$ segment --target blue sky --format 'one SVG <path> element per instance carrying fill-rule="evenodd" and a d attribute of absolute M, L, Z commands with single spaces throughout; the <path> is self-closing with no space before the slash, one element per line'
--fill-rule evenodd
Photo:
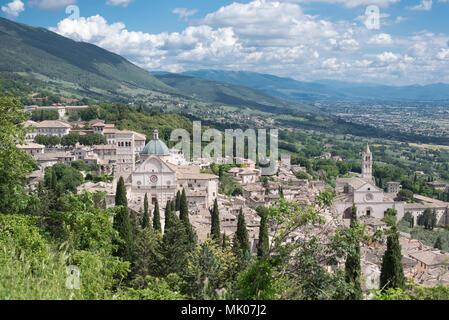
<path fill-rule="evenodd" d="M 332 79 L 397 84 L 449 82 L 449 0 L 252 0 L 248 1 L 200 0 L 168 0 L 164 1 L 128 0 L 4 0 L 0 2 L 2 16 L 18 22 L 44 27 L 75 40 L 89 42 L 119 54 L 147 70 L 165 70 L 175 72 L 200 69 L 246 70 L 291 77 L 299 80 Z M 379 11 L 380 28 L 374 28 L 365 22 L 369 19 L 366 13 L 368 5 L 375 5 Z M 68 5 L 75 5 L 79 10 L 80 16 L 70 18 L 66 11 Z"/>

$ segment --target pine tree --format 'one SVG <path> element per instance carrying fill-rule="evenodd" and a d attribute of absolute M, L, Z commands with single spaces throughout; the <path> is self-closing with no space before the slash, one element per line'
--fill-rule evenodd
<path fill-rule="evenodd" d="M 266 208 L 260 207 L 258 208 L 258 213 L 261 218 L 261 220 L 259 230 L 259 240 L 257 246 L 257 256 L 260 258 L 264 259 L 267 257 L 269 249 L 268 227 L 267 223 L 268 215 Z"/>
<path fill-rule="evenodd" d="M 176 196 L 175 205 L 175 209 L 176 211 L 180 211 L 180 210 L 181 194 L 179 190 L 178 189 Z"/>
<path fill-rule="evenodd" d="M 218 205 L 217 199 L 215 199 L 213 209 L 211 213 L 211 239 L 213 239 L 219 242 L 221 238 L 220 229 L 220 221 Z"/>
<path fill-rule="evenodd" d="M 115 205 L 118 206 L 124 206 L 128 207 L 128 205 L 126 193 L 126 189 L 123 177 L 120 177 L 120 178 L 117 184 L 117 188 L 115 198 Z"/>
<path fill-rule="evenodd" d="M 144 202 L 144 209 L 142 223 L 141 225 L 143 230 L 144 229 L 150 224 L 149 207 L 148 198 L 147 193 L 145 193 Z"/>
<path fill-rule="evenodd" d="M 399 289 L 404 289 L 405 285 L 405 279 L 403 269 L 402 260 L 401 247 L 399 243 L 399 237 L 398 232 L 396 226 L 393 226 L 390 231 L 390 234 L 387 240 L 387 249 L 383 257 L 380 279 L 380 286 L 382 290 L 386 290 L 390 288 Z"/>
<path fill-rule="evenodd" d="M 162 231 L 160 215 L 159 206 L 157 198 L 156 197 L 155 207 L 153 213 L 153 229 L 159 232 L 163 232 Z"/>
<path fill-rule="evenodd" d="M 357 233 L 357 209 L 354 203 L 353 205 L 351 215 L 351 220 L 349 234 L 350 232 L 350 239 L 349 239 L 353 246 L 349 252 L 346 259 L 345 266 L 345 281 L 353 286 L 354 291 L 350 296 L 350 300 L 360 300 L 362 297 L 361 281 L 360 280 L 361 275 L 360 252 L 360 239 Z"/>
<path fill-rule="evenodd" d="M 234 252 L 240 256 L 240 258 L 242 258 L 249 253 L 250 253 L 250 249 L 248 237 L 248 233 L 244 216 L 243 211 L 241 208 L 239 214 L 238 218 L 237 229 L 234 239 L 234 243 L 233 244 L 234 248 Z"/>

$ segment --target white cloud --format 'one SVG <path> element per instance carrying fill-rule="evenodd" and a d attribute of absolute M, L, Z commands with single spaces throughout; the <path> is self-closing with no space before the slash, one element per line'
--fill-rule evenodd
<path fill-rule="evenodd" d="M 363 6 L 376 5 L 380 7 L 387 7 L 391 4 L 394 4 L 400 2 L 400 0 L 285 0 L 287 1 L 301 3 L 321 3 L 342 4 L 348 8 L 354 8 Z"/>
<path fill-rule="evenodd" d="M 121 6 L 126 7 L 134 0 L 108 0 L 106 4 L 114 6 Z"/>
<path fill-rule="evenodd" d="M 172 10 L 172 13 L 179 15 L 180 19 L 184 19 L 185 20 L 189 17 L 195 14 L 198 10 L 196 9 L 189 10 L 186 8 L 176 8 Z"/>
<path fill-rule="evenodd" d="M 173 72 L 181 72 L 187 70 L 208 68 L 234 70 L 248 70 L 292 77 L 302 80 L 329 78 L 350 80 L 354 79 L 398 83 L 431 82 L 449 76 L 449 53 L 447 52 L 449 36 L 424 31 L 407 36 L 394 36 L 384 33 L 375 34 L 359 23 L 347 21 L 334 22 L 304 13 L 301 7 L 296 3 L 255 0 L 246 4 L 233 3 L 208 14 L 197 20 L 180 32 L 164 32 L 155 34 L 129 30 L 123 22 L 110 23 L 100 15 L 75 20 L 63 19 L 51 30 L 75 40 L 89 42 L 121 55 L 140 66 L 149 70 L 165 70 Z M 372 45 L 388 46 L 388 50 L 376 52 Z"/>
<path fill-rule="evenodd" d="M 65 8 L 70 5 L 74 4 L 78 1 L 76 0 L 32 0 L 34 1 L 29 1 L 28 4 L 32 6 L 37 6 L 39 9 L 44 10 L 59 10 Z"/>
<path fill-rule="evenodd" d="M 393 41 L 391 35 L 383 33 L 381 33 L 376 35 L 375 35 L 368 40 L 367 42 L 368 44 L 383 45 L 389 45 L 393 43 Z"/>
<path fill-rule="evenodd" d="M 18 17 L 20 13 L 24 11 L 24 3 L 20 0 L 13 0 L 15 1 L 9 3 L 4 6 L 1 7 L 1 10 L 10 18 L 16 18 Z"/>
<path fill-rule="evenodd" d="M 419 11 L 429 11 L 432 9 L 433 1 L 431 0 L 421 0 L 421 3 L 417 5 L 409 7 L 406 7 L 410 10 Z"/>

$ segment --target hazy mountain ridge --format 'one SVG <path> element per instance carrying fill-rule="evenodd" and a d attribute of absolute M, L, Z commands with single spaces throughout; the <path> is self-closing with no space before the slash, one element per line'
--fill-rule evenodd
<path fill-rule="evenodd" d="M 277 77 L 273 75 L 242 71 L 203 70 L 185 72 L 182 74 L 206 79 L 231 83 L 239 85 L 244 85 L 274 95 L 287 99 L 312 102 L 324 100 L 381 100 L 430 101 L 449 100 L 449 84 L 439 83 L 427 85 L 391 86 L 366 83 L 355 83 L 332 80 L 320 80 L 309 82 L 298 81 L 290 78 Z"/>

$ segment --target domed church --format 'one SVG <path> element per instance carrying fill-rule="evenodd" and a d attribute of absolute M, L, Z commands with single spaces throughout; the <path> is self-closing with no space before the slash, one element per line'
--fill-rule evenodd
<path fill-rule="evenodd" d="M 176 172 L 165 162 L 170 156 L 170 151 L 165 143 L 159 139 L 158 130 L 154 130 L 153 140 L 147 143 L 140 154 L 140 159 L 130 177 L 132 197 L 136 202 L 142 202 L 146 193 L 150 201 L 153 205 L 157 199 L 159 203 L 160 207 L 165 207 L 166 201 L 175 199 L 176 191 Z"/>

